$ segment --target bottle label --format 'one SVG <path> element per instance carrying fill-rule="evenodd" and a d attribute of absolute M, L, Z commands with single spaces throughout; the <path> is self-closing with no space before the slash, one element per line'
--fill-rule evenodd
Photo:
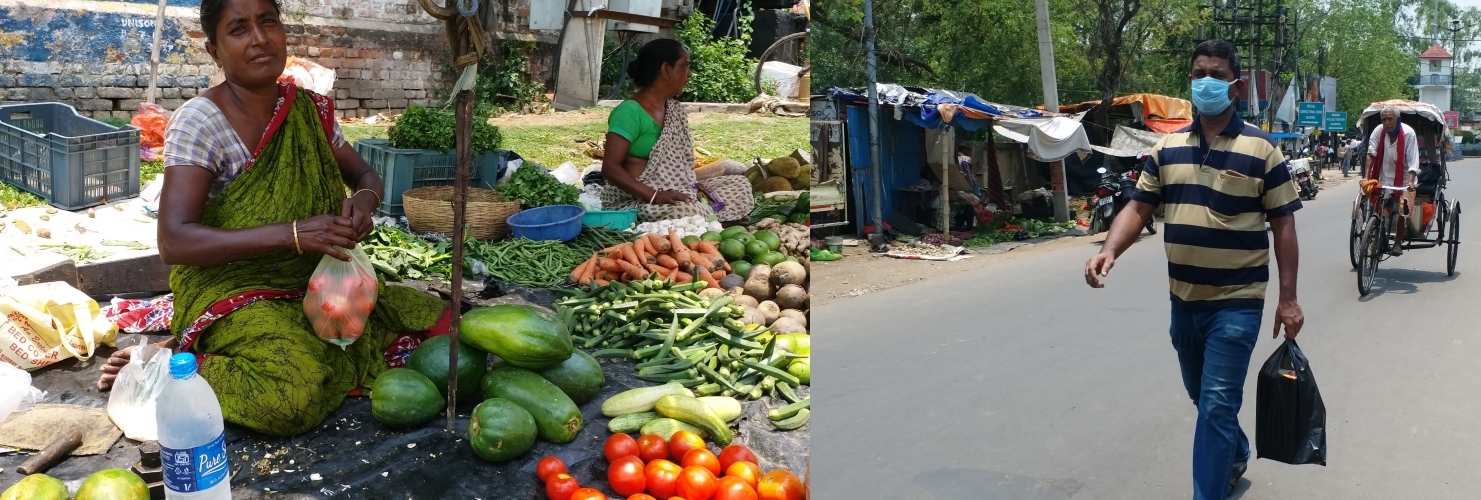
<path fill-rule="evenodd" d="M 187 449 L 173 449 L 161 446 L 160 450 L 165 487 L 172 491 L 185 493 L 206 490 L 222 482 L 227 476 L 227 459 L 223 432 L 218 437 L 204 445 Z"/>

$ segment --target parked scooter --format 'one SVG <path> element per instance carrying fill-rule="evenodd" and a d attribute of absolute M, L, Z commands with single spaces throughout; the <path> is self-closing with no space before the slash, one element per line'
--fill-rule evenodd
<path fill-rule="evenodd" d="M 1292 179 L 1297 184 L 1299 196 L 1305 200 L 1314 200 L 1318 189 L 1313 181 L 1308 161 L 1300 164 L 1293 162 L 1286 162 Z"/>
<path fill-rule="evenodd" d="M 1115 203 L 1116 207 L 1114 211 L 1117 215 L 1131 200 L 1134 192 L 1142 169 L 1142 164 L 1138 163 L 1136 167 L 1128 170 L 1121 175 L 1120 186 L 1120 194 Z M 1145 221 L 1145 228 L 1148 233 L 1152 235 L 1158 234 L 1155 227 L 1154 217 Z"/>

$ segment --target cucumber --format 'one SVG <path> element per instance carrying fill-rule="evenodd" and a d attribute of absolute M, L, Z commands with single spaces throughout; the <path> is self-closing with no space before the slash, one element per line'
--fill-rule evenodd
<path fill-rule="evenodd" d="M 643 425 L 654 419 L 663 418 L 660 414 L 651 411 L 618 416 L 611 419 L 608 424 L 609 432 L 613 434 L 627 434 L 639 432 Z"/>
<path fill-rule="evenodd" d="M 698 397 L 698 399 L 712 409 L 724 422 L 732 422 L 741 416 L 743 410 L 740 402 L 732 397 L 714 396 Z"/>
<path fill-rule="evenodd" d="M 602 369 L 595 358 L 580 349 L 576 349 L 569 358 L 557 366 L 538 372 L 542 377 L 551 382 L 563 391 L 578 405 L 583 404 L 595 397 L 599 393 L 604 381 Z"/>
<path fill-rule="evenodd" d="M 534 372 L 526 369 L 510 367 L 495 369 L 484 376 L 482 383 L 483 394 L 489 398 L 500 398 L 508 400 L 527 410 L 534 418 L 541 438 L 556 443 L 567 443 L 573 441 L 582 427 L 581 415 L 577 406 L 561 389 Z"/>
<path fill-rule="evenodd" d="M 703 439 L 709 439 L 709 433 L 703 429 L 693 425 L 671 418 L 656 418 L 644 424 L 641 428 L 641 435 L 657 435 L 667 441 L 671 438 L 673 434 L 681 430 L 692 432 Z"/>
<path fill-rule="evenodd" d="M 810 417 L 810 410 L 805 408 L 799 411 L 795 416 L 787 419 L 772 422 L 773 426 L 781 430 L 794 430 L 806 424 Z"/>
<path fill-rule="evenodd" d="M 721 446 L 729 445 L 733 439 L 733 434 L 725 422 L 708 405 L 696 398 L 677 395 L 669 395 L 661 398 L 655 403 L 655 409 L 662 415 L 694 425 L 707 431 L 714 441 Z"/>
<path fill-rule="evenodd" d="M 633 389 L 620 393 L 609 398 L 602 403 L 602 412 L 605 416 L 612 417 L 629 414 L 653 411 L 655 402 L 666 395 L 683 394 L 688 393 L 687 389 L 677 382 L 663 385 Z"/>

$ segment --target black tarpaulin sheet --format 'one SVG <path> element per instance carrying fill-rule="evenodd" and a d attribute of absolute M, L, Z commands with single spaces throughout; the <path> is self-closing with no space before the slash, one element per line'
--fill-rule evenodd
<path fill-rule="evenodd" d="M 368 397 L 349 398 L 315 430 L 292 438 L 265 437 L 228 424 L 227 435 L 233 497 L 239 500 L 252 498 L 545 499 L 543 487 L 533 473 L 536 461 L 550 454 L 561 458 L 583 486 L 595 487 L 618 499 L 606 486 L 606 462 L 602 455 L 609 419 L 600 414 L 600 402 L 620 391 L 653 384 L 636 379 L 632 361 L 602 360 L 606 381 L 600 395 L 581 407 L 584 425 L 575 442 L 562 445 L 540 441 L 528 454 L 508 463 L 494 464 L 481 460 L 470 450 L 466 434 L 469 414 L 480 399 L 459 403 L 456 433 L 447 433 L 443 416 L 412 430 L 393 430 L 372 419 Z M 765 413 L 786 403 L 767 399 L 744 403 L 745 412 L 738 421 L 735 442 L 752 448 L 762 460 L 762 469 L 785 468 L 803 477 L 810 445 L 810 426 L 784 432 L 772 428 Z M 33 385 L 49 393 L 43 402 L 105 407 L 107 394 L 95 389 L 99 365 L 116 349 L 102 346 L 88 364 L 71 360 L 33 373 Z M 137 459 L 137 442 L 121 438 L 106 455 L 69 458 L 48 472 L 74 490 L 90 473 L 109 468 L 129 468 Z M 28 456 L 14 454 L 0 457 L 0 491 L 23 478 L 13 472 Z M 120 334 L 119 348 L 161 340 L 167 337 Z M 514 302 L 543 298 L 538 291 L 509 289 L 504 297 Z M 809 388 L 803 387 L 798 393 L 806 398 Z M 720 449 L 711 442 L 712 452 Z"/>

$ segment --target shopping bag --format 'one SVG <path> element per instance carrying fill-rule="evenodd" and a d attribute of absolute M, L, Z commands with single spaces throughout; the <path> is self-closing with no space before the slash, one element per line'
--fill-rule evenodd
<path fill-rule="evenodd" d="M 1326 465 L 1325 408 L 1307 359 L 1293 339 L 1287 339 L 1267 360 L 1258 374 L 1256 410 L 1256 439 L 1257 457 L 1295 465 L 1306 464 Z"/>
<path fill-rule="evenodd" d="M 121 429 L 126 437 L 138 441 L 153 441 L 158 439 L 156 419 L 156 400 L 166 381 L 170 378 L 169 365 L 172 350 L 146 344 L 133 347 L 129 363 L 119 372 L 112 387 L 107 406 L 107 414 L 114 424 Z"/>
<path fill-rule="evenodd" d="M 363 250 L 357 246 L 350 249 L 338 249 L 351 257 L 350 261 L 341 261 L 329 255 L 323 257 L 309 280 L 308 290 L 304 300 L 304 308 L 316 334 L 323 340 L 344 348 L 360 337 L 364 330 L 365 323 L 377 300 L 378 284 L 373 267 Z"/>
<path fill-rule="evenodd" d="M 0 299 L 0 359 L 24 370 L 30 371 L 73 357 L 87 361 L 99 344 L 113 345 L 118 328 L 102 314 L 99 305 L 85 294 L 65 282 L 48 282 L 10 288 Z"/>

